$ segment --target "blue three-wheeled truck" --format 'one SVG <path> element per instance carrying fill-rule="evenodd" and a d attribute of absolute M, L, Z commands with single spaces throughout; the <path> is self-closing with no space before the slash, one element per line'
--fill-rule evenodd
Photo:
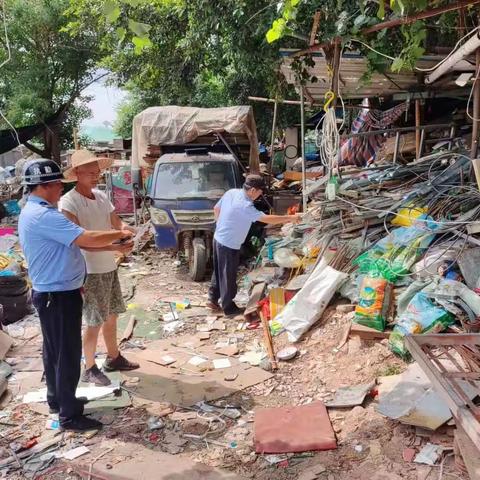
<path fill-rule="evenodd" d="M 135 117 L 133 129 L 132 145 L 133 149 L 132 168 L 142 164 L 141 160 L 147 160 L 150 165 L 155 161 L 153 173 L 148 188 L 151 218 L 155 231 L 155 243 L 158 249 L 175 249 L 183 253 L 188 261 L 190 277 L 197 282 L 203 280 L 212 255 L 212 245 L 215 222 L 213 208 L 216 203 L 228 189 L 241 187 L 246 170 L 258 172 L 258 145 L 251 107 L 234 107 L 207 109 L 184 107 L 154 107 L 146 110 Z"/>

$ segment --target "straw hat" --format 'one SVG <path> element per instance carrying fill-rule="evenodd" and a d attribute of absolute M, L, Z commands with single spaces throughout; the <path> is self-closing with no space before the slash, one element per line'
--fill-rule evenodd
<path fill-rule="evenodd" d="M 75 173 L 75 168 L 88 164 L 95 162 L 97 162 L 100 169 L 102 171 L 110 167 L 113 163 L 113 159 L 108 158 L 104 157 L 96 157 L 91 151 L 85 149 L 77 150 L 72 154 L 71 161 L 71 166 L 64 171 L 64 176 L 67 180 L 74 181 L 78 179 Z"/>

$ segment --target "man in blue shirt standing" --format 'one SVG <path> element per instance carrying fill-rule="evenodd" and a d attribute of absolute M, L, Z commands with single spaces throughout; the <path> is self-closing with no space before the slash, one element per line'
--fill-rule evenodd
<path fill-rule="evenodd" d="M 265 187 L 263 179 L 260 175 L 247 175 L 243 189 L 232 189 L 226 192 L 214 208 L 216 223 L 216 230 L 214 235 L 213 256 L 214 270 L 212 276 L 207 306 L 214 311 L 222 310 L 226 316 L 233 317 L 244 312 L 233 302 L 237 292 L 237 273 L 240 256 L 240 249 L 247 236 L 252 223 L 258 221 L 263 223 L 272 224 L 299 223 L 300 215 L 267 215 L 255 208 L 253 202 L 261 196 Z"/>
<path fill-rule="evenodd" d="M 79 247 L 105 247 L 116 241 L 128 241 L 133 234 L 129 231 L 87 231 L 70 221 L 57 210 L 56 205 L 63 191 L 63 175 L 58 165 L 51 160 L 39 159 L 30 161 L 24 166 L 23 181 L 30 193 L 28 200 L 20 215 L 18 228 L 21 245 L 28 264 L 29 274 L 33 287 L 33 303 L 39 314 L 43 338 L 43 358 L 47 389 L 47 399 L 51 413 L 58 413 L 61 430 L 83 431 L 101 428 L 102 424 L 83 415 L 84 402 L 76 398 L 75 394 L 80 376 L 81 347 L 81 328 L 83 300 L 81 291 L 86 275 L 85 261 Z"/>

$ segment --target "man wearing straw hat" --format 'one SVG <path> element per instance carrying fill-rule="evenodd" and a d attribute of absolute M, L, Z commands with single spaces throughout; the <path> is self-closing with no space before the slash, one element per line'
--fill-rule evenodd
<path fill-rule="evenodd" d="M 43 359 L 47 390 L 47 400 L 51 414 L 58 414 L 62 430 L 84 431 L 101 428 L 102 424 L 83 415 L 85 402 L 75 396 L 81 369 L 81 331 L 83 299 L 81 290 L 86 276 L 85 261 L 79 248 L 94 247 L 105 247 L 118 240 L 131 238 L 132 233 L 126 230 L 118 231 L 112 229 L 97 231 L 85 230 L 67 219 L 56 207 L 62 193 L 64 177 L 57 163 L 48 159 L 35 159 L 26 163 L 23 168 L 22 181 L 29 193 L 28 200 L 19 217 L 18 229 L 20 242 L 28 264 L 28 270 L 33 289 L 32 294 L 33 303 L 39 315 L 43 339 Z"/>
<path fill-rule="evenodd" d="M 120 245 L 103 248 L 86 248 L 82 250 L 86 260 L 87 270 L 83 315 L 86 326 L 83 342 L 85 362 L 85 370 L 82 377 L 82 381 L 104 386 L 109 385 L 111 380 L 97 367 L 95 360 L 99 331 L 102 330 L 107 352 L 107 357 L 103 366 L 104 371 L 122 370 L 123 371 L 137 369 L 139 365 L 126 359 L 119 351 L 117 341 L 117 315 L 126 311 L 124 304 L 115 260 L 114 251 L 125 253 L 131 250 L 131 245 Z M 86 229 L 105 230 L 110 229 L 135 231 L 125 224 L 114 211 L 114 207 L 106 195 L 96 188 L 102 171 L 110 167 L 113 162 L 111 159 L 97 157 L 87 150 L 78 150 L 72 155 L 70 168 L 65 171 L 65 178 L 77 182 L 76 187 L 62 197 L 60 204 L 60 209 L 68 219 Z"/>

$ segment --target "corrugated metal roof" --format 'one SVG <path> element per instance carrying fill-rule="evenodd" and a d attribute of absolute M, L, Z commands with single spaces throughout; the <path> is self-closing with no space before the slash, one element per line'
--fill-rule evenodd
<path fill-rule="evenodd" d="M 341 95 L 345 99 L 351 99 L 378 96 L 387 96 L 402 93 L 418 91 L 428 92 L 438 90 L 440 84 L 442 90 L 449 89 L 458 89 L 453 79 L 447 78 L 433 86 L 427 86 L 423 83 L 421 71 L 396 73 L 390 72 L 386 74 L 375 72 L 368 83 L 363 83 L 362 78 L 368 70 L 367 59 L 361 55 L 353 53 L 345 53 L 342 57 L 340 68 L 340 79 L 339 86 Z M 309 73 L 318 78 L 317 82 L 307 82 L 306 87 L 306 97 L 311 96 L 315 102 L 322 102 L 326 91 L 330 89 L 330 78 L 326 60 L 322 52 L 317 52 L 312 56 L 315 63 L 314 67 L 309 68 Z M 296 85 L 296 77 L 291 65 L 293 59 L 290 55 L 296 50 L 281 50 L 283 59 L 280 69 L 286 80 L 290 84 Z M 417 66 L 422 69 L 431 68 L 444 58 L 443 56 L 428 56 L 419 60 Z"/>

